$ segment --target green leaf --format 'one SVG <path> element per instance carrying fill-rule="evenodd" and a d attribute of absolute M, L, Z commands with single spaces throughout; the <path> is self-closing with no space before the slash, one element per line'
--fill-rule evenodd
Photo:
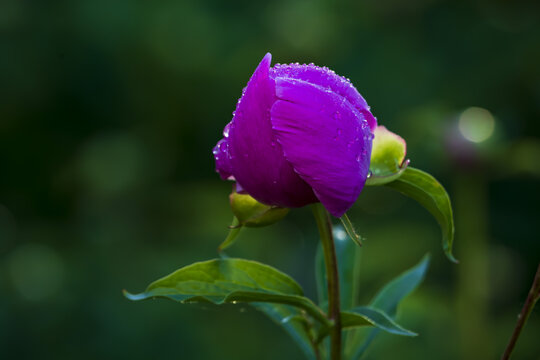
<path fill-rule="evenodd" d="M 370 303 L 370 306 L 384 311 L 393 316 L 395 315 L 399 302 L 417 288 L 424 278 L 429 265 L 430 258 L 429 255 L 425 255 L 421 261 L 412 268 L 406 271 L 383 287 Z"/>
<path fill-rule="evenodd" d="M 442 242 L 445 253 L 450 260 L 456 263 L 458 262 L 454 257 L 452 253 L 452 246 L 454 238 L 454 225 L 452 208 L 449 196 L 443 186 L 433 177 L 427 173 L 409 166 L 398 179 L 385 185 L 400 192 L 409 197 L 415 200 L 425 207 L 435 218 L 441 227 L 443 237 Z"/>
<path fill-rule="evenodd" d="M 376 309 L 383 311 L 394 319 L 399 303 L 407 296 L 418 287 L 424 278 L 429 265 L 429 255 L 425 255 L 419 263 L 412 268 L 406 271 L 388 283 L 378 292 L 370 303 L 370 307 Z M 374 329 L 369 333 L 364 341 L 358 332 L 354 334 L 354 338 L 351 340 L 350 345 L 346 350 L 346 354 L 354 354 L 350 359 L 359 359 L 364 354 L 367 348 L 378 334 L 380 330 Z"/>
<path fill-rule="evenodd" d="M 406 329 L 405 329 L 399 325 L 383 311 L 372 307 L 365 306 L 361 306 L 342 313 L 342 327 L 347 328 L 362 326 L 366 326 L 366 322 L 380 329 L 393 334 L 407 336 L 417 336 L 417 334 Z"/>
<path fill-rule="evenodd" d="M 144 292 L 136 295 L 125 292 L 125 296 L 131 300 L 140 300 L 157 297 L 163 297 L 184 303 L 195 302 L 210 302 L 215 304 L 245 302 L 265 302 L 295 306 L 304 310 L 315 319 L 328 325 L 329 321 L 321 310 L 310 300 L 304 296 L 301 287 L 289 276 L 267 265 L 252 261 L 242 259 L 226 258 L 195 263 L 180 269 L 150 284 Z"/>
<path fill-rule="evenodd" d="M 231 246 L 235 243 L 240 232 L 242 228 L 236 216 L 233 219 L 232 223 L 229 228 L 229 233 L 225 240 L 222 242 L 218 248 L 218 252 L 224 251 L 226 249 Z"/>
<path fill-rule="evenodd" d="M 364 306 L 356 307 L 348 311 L 341 312 L 341 317 L 342 329 L 346 330 L 366 326 L 372 326 L 392 334 L 406 336 L 417 336 L 417 334 L 406 329 L 399 325 L 389 316 L 384 312 L 376 308 Z M 328 335 L 328 328 L 324 326 L 319 333 L 317 340 L 318 342 Z"/>
<path fill-rule="evenodd" d="M 370 162 L 370 175 L 366 181 L 366 185 L 382 185 L 393 181 L 399 178 L 409 164 L 405 159 L 406 151 L 406 142 L 399 136 L 389 131 L 383 126 L 379 126 L 375 129 Z"/>

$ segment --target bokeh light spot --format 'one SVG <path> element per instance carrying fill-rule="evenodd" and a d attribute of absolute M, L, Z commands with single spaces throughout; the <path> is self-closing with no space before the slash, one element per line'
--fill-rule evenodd
<path fill-rule="evenodd" d="M 478 107 L 470 107 L 464 111 L 460 116 L 458 125 L 461 133 L 467 140 L 477 143 L 485 141 L 492 136 L 495 126 L 495 121 L 493 115 L 488 110 Z"/>
<path fill-rule="evenodd" d="M 339 226 L 336 226 L 333 230 L 333 235 L 336 241 L 344 241 L 347 239 L 347 235 L 343 228 Z"/>

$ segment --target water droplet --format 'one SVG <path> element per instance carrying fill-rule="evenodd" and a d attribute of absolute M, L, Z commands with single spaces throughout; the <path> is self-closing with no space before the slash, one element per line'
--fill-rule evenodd
<path fill-rule="evenodd" d="M 368 179 L 372 177 L 373 175 L 371 171 L 369 171 L 369 174 L 368 172 L 367 177 Z"/>
<path fill-rule="evenodd" d="M 223 133 L 224 137 L 228 138 L 229 136 L 230 128 L 232 123 L 228 123 L 224 128 Z M 233 115 L 234 117 L 234 113 L 233 111 Z"/>

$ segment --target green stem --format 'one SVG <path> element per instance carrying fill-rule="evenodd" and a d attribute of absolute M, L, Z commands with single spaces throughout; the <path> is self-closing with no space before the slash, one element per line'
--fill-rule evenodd
<path fill-rule="evenodd" d="M 340 302 L 339 279 L 337 261 L 330 218 L 328 213 L 322 204 L 318 203 L 312 206 L 313 213 L 317 223 L 318 230 L 319 230 L 326 268 L 328 292 L 328 318 L 333 324 L 330 329 L 331 351 L 330 360 L 341 360 L 341 333 Z"/>
<path fill-rule="evenodd" d="M 508 344 L 503 355 L 502 354 L 501 360 L 505 360 L 509 359 L 512 352 L 514 348 L 518 338 L 524 326 L 536 303 L 540 297 L 540 264 L 539 264 L 534 280 L 524 305 L 521 312 L 518 317 L 518 321 Z"/>

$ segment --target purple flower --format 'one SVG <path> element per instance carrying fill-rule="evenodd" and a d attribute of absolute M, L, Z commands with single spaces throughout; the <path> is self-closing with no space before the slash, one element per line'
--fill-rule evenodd
<path fill-rule="evenodd" d="M 377 123 L 366 102 L 349 80 L 339 76 L 327 68 L 313 65 L 289 64 L 270 67 L 272 55 L 268 52 L 254 72 L 237 104 L 232 121 L 226 125 L 223 132 L 224 138 L 219 141 L 213 150 L 216 162 L 216 168 L 222 179 L 235 180 L 240 188 L 262 203 L 282 207 L 299 207 L 320 201 L 333 216 L 341 217 L 355 202 L 363 187 L 368 175 L 373 135 Z"/>

